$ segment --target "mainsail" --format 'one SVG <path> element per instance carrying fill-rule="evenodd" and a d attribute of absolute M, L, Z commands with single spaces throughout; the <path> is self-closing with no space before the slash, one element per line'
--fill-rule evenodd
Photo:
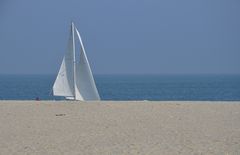
<path fill-rule="evenodd" d="M 88 60 L 85 51 L 80 34 L 72 22 L 71 29 L 71 31 L 68 48 L 67 52 L 66 52 L 61 66 L 55 82 L 53 88 L 53 94 L 56 96 L 63 96 L 67 99 L 82 100 L 100 100 L 100 99 L 94 80 Z M 76 57 L 75 48 L 75 33 L 76 32 L 78 37 L 77 38 L 80 44 L 80 58 Z"/>
<path fill-rule="evenodd" d="M 80 34 L 78 30 L 76 29 L 77 34 L 80 42 L 80 61 L 76 61 L 76 81 L 75 79 L 77 89 L 84 100 L 100 100 L 100 98 L 94 81 L 90 66 L 86 55 L 85 51 Z M 76 98 L 80 97 L 77 94 L 76 93 Z"/>

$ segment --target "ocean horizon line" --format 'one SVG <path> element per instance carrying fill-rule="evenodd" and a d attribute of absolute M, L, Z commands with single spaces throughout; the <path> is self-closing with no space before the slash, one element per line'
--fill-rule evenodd
<path fill-rule="evenodd" d="M 240 76 L 240 73 L 95 73 L 97 74 L 92 74 L 95 76 Z M 0 76 L 13 75 L 19 75 L 26 76 L 31 75 L 35 76 L 39 75 L 54 76 L 58 74 L 47 73 L 38 73 L 40 74 L 34 73 L 0 73 Z"/>

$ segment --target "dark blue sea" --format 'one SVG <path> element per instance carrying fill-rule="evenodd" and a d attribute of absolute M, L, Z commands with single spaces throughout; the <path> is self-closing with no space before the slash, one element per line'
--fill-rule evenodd
<path fill-rule="evenodd" d="M 240 101 L 240 75 L 96 75 L 95 79 L 98 90 L 102 100 L 186 100 L 193 101 L 191 100 L 204 101 Z M 54 99 L 58 100 L 63 98 L 53 96 L 51 91 L 55 79 L 55 75 L 0 75 L 0 100 L 34 100 L 37 96 L 42 100 L 52 100 Z"/>

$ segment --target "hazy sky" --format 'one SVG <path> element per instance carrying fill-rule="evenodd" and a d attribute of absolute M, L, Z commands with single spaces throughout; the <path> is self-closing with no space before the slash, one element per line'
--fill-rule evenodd
<path fill-rule="evenodd" d="M 92 69 L 95 74 L 165 74 L 193 74 L 208 73 L 219 74 L 226 73 L 233 74 L 235 73 L 240 74 L 240 0 L 0 0 L 0 74 L 10 73 L 35 74 L 57 74 L 65 51 L 67 47 L 70 23 L 73 20 L 81 33 Z"/>

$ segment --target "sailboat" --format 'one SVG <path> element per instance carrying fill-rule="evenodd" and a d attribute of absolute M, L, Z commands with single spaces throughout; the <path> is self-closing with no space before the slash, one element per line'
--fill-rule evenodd
<path fill-rule="evenodd" d="M 53 95 L 56 96 L 62 96 L 69 100 L 77 100 L 81 101 L 96 100 L 100 100 L 99 94 L 97 89 L 95 83 L 89 63 L 87 57 L 83 44 L 81 37 L 79 32 L 75 26 L 73 22 L 71 25 L 70 34 L 68 45 L 68 48 L 63 59 L 62 63 L 54 84 L 53 87 Z M 76 47 L 75 43 L 80 43 L 80 54 L 76 52 Z M 76 39 L 75 37 L 76 34 Z"/>

